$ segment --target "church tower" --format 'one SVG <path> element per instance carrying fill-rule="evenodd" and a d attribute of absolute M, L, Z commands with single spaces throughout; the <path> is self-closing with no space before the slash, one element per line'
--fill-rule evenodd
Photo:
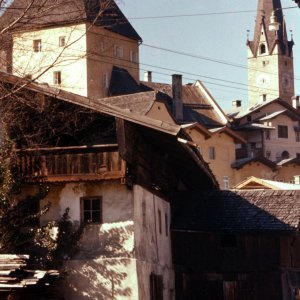
<path fill-rule="evenodd" d="M 287 36 L 286 25 L 284 20 L 282 8 L 280 0 L 259 0 L 258 5 L 254 36 L 253 41 L 247 40 L 248 52 L 248 90 L 249 104 L 252 106 L 259 103 L 279 98 L 291 103 L 291 97 L 294 96 L 294 77 L 293 54 L 293 40 L 289 41 Z"/>

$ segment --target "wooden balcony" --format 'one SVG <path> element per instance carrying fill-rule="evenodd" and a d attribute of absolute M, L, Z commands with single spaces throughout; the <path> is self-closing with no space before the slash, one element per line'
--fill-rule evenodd
<path fill-rule="evenodd" d="M 28 181 L 36 181 L 41 180 L 51 182 L 78 181 L 114 179 L 120 179 L 125 177 L 125 162 L 122 160 L 116 147 L 106 147 L 99 146 L 95 147 L 71 147 L 51 148 L 19 150 L 18 153 L 18 160 L 19 170 L 26 179 Z"/>

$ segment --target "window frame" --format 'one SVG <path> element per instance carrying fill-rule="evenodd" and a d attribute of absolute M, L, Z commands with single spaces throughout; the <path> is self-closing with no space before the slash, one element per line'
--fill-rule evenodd
<path fill-rule="evenodd" d="M 36 53 L 42 52 L 42 39 L 34 39 L 33 42 L 33 51 Z"/>
<path fill-rule="evenodd" d="M 86 196 L 80 198 L 80 202 L 81 218 L 81 223 L 86 224 L 102 224 L 103 220 L 103 200 L 102 196 Z M 93 209 L 92 205 L 94 204 L 91 202 L 96 200 L 99 201 L 99 210 Z M 99 212 L 99 220 L 95 221 L 93 219 L 93 212 Z M 90 212 L 92 220 L 85 220 L 85 212 Z M 90 201 L 91 203 L 90 208 L 89 210 L 85 209 L 85 201 Z"/>
<path fill-rule="evenodd" d="M 215 147 L 211 146 L 210 146 L 208 150 L 209 153 L 208 154 L 210 160 L 215 160 L 216 158 L 216 152 Z"/>
<path fill-rule="evenodd" d="M 53 74 L 53 84 L 56 85 L 61 85 L 62 81 L 62 72 L 60 71 L 54 71 Z"/>
<path fill-rule="evenodd" d="M 288 126 L 286 125 L 278 125 L 277 128 L 278 134 L 278 138 L 283 138 L 288 139 Z"/>
<path fill-rule="evenodd" d="M 60 36 L 59 39 L 59 47 L 65 47 L 66 45 L 66 36 Z"/>

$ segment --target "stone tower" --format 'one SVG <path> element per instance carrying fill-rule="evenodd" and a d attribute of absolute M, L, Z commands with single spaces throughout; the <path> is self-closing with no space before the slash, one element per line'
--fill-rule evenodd
<path fill-rule="evenodd" d="M 284 19 L 280 0 L 259 0 L 258 5 L 254 36 L 253 41 L 247 41 L 248 51 L 248 89 L 249 105 L 253 105 L 278 98 L 285 100 L 291 104 L 291 97 L 294 96 L 294 77 L 293 54 L 293 40 L 289 41 L 287 36 L 286 25 Z M 270 30 L 270 24 L 273 25 L 275 20 L 279 26 L 277 30 Z"/>

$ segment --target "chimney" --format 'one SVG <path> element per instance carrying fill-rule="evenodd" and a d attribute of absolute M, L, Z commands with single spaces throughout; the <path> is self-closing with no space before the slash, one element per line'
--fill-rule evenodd
<path fill-rule="evenodd" d="M 182 122 L 183 120 L 183 111 L 182 92 L 182 75 L 177 74 L 173 74 L 172 77 L 172 83 L 173 101 L 172 108 L 175 118 L 178 122 Z"/>
<path fill-rule="evenodd" d="M 144 81 L 147 82 L 152 82 L 152 72 L 150 71 L 145 71 L 144 74 Z"/>
<path fill-rule="evenodd" d="M 243 106 L 242 105 L 242 100 L 236 100 L 232 101 L 232 106 L 236 108 L 239 107 Z"/>
<path fill-rule="evenodd" d="M 299 100 L 300 96 L 293 96 L 292 99 L 292 105 L 295 109 L 299 109 L 300 103 L 300 98 Z"/>

